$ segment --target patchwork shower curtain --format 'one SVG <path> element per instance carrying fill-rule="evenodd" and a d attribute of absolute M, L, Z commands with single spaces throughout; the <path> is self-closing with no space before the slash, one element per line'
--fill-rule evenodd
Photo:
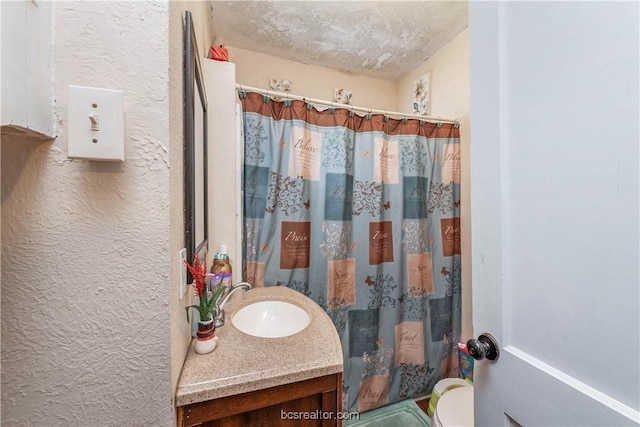
<path fill-rule="evenodd" d="M 328 313 L 340 335 L 344 356 L 343 410 L 364 411 L 402 399 L 428 393 L 440 378 L 457 375 L 457 345 L 460 329 L 460 287 L 461 283 L 459 210 L 460 172 L 459 129 L 451 124 L 435 124 L 413 119 L 396 120 L 380 115 L 361 116 L 347 110 L 331 108 L 321 111 L 302 101 L 276 101 L 256 93 L 240 92 L 243 109 L 245 139 L 244 180 L 244 279 L 258 286 L 288 286 L 312 298 Z"/>

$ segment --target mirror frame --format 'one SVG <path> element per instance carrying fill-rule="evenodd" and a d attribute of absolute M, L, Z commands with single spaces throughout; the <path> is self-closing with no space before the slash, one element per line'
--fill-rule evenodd
<path fill-rule="evenodd" d="M 184 40 L 184 221 L 186 256 L 187 261 L 191 264 L 197 253 L 204 262 L 208 245 L 208 214 L 207 157 L 208 136 L 207 131 L 207 99 L 191 11 L 185 11 Z M 196 135 L 196 108 L 201 108 L 203 117 L 202 130 L 202 135 Z M 196 158 L 197 144 L 202 144 L 202 158 Z M 192 275 L 187 270 L 187 283 L 193 283 Z M 195 185 L 197 177 L 202 177 L 202 181 L 200 186 Z M 196 228 L 200 220 L 203 227 L 202 231 Z M 203 200 L 203 206 L 198 205 L 197 200 Z M 200 100 L 199 105 L 195 105 L 196 99 Z M 197 241 L 199 234 L 204 237 Z M 196 97 L 196 89 L 199 97 Z"/>

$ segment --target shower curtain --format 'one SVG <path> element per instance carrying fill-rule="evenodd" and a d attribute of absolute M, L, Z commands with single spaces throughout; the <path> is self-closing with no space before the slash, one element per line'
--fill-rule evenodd
<path fill-rule="evenodd" d="M 303 101 L 277 101 L 257 93 L 239 92 L 243 108 L 245 140 L 244 156 L 244 279 L 258 286 L 288 286 L 315 300 L 332 319 L 341 340 L 344 355 L 343 410 L 363 412 L 402 399 L 429 393 L 439 378 L 457 375 L 457 345 L 460 329 L 460 166 L 459 129 L 453 124 L 435 124 L 413 119 L 396 120 L 382 115 L 358 115 L 345 109 L 330 108 L 321 111 Z"/>

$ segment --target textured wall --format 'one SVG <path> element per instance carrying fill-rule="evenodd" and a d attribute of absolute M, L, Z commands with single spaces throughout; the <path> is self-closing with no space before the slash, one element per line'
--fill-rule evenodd
<path fill-rule="evenodd" d="M 165 426 L 173 424 L 170 341 L 170 279 L 169 232 L 170 217 L 169 166 L 170 148 L 182 141 L 170 138 L 168 33 L 169 7 L 168 2 L 58 2 L 54 3 L 55 40 L 55 92 L 59 138 L 54 142 L 39 145 L 2 139 L 2 425 L 68 426 L 139 425 Z M 75 84 L 124 90 L 126 162 L 122 164 L 67 160 L 67 84 Z"/>

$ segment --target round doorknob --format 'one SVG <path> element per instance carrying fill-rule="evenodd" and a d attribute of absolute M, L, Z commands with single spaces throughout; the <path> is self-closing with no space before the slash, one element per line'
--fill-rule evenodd
<path fill-rule="evenodd" d="M 485 358 L 493 361 L 498 359 L 499 355 L 499 345 L 496 339 L 490 333 L 483 333 L 476 339 L 471 339 L 467 341 L 467 349 L 472 357 L 477 360 L 481 360 Z"/>

